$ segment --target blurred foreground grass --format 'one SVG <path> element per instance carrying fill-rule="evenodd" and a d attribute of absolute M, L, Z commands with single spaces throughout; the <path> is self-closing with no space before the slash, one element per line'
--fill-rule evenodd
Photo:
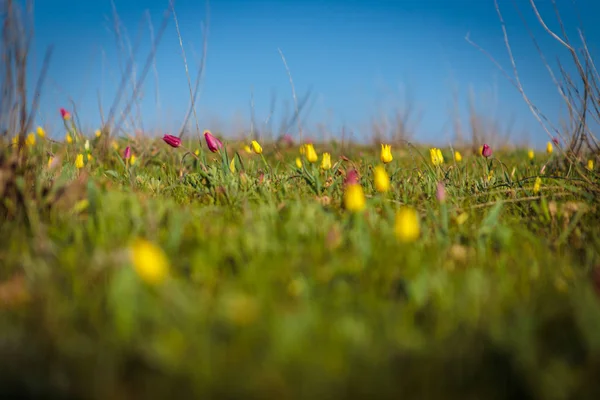
<path fill-rule="evenodd" d="M 524 150 L 496 151 L 488 159 L 464 149 L 459 163 L 450 149 L 442 149 L 444 161 L 438 165 L 435 152 L 410 146 L 392 149 L 393 160 L 383 166 L 392 183 L 387 193 L 376 192 L 373 169 L 381 163 L 379 148 L 315 144 L 318 162 L 296 146 L 262 144 L 260 156 L 239 144 L 227 145 L 227 156 L 204 149 L 195 156 L 160 140 L 137 138 L 110 143 L 99 137 L 62 144 L 39 137 L 23 146 L 29 157 L 20 160 L 12 143 L 2 145 L 0 244 L 0 398 L 18 393 L 41 397 L 101 399 L 149 398 L 230 398 L 263 399 L 321 398 L 600 399 L 600 274 L 600 222 L 597 172 L 583 169 L 585 179 L 561 163 L 557 154 L 536 154 L 531 161 Z M 405 204 L 419 213 L 418 239 L 399 241 L 396 211 Z M 356 212 L 344 208 L 344 190 L 352 168 L 366 196 L 365 208 Z M 144 266 L 134 268 L 133 252 L 142 242 L 142 263 L 159 264 L 164 251 L 165 274 L 144 281 Z M 331 169 L 321 169 L 323 151 L 331 153 Z M 184 146 L 192 152 L 200 145 L 192 140 Z"/>

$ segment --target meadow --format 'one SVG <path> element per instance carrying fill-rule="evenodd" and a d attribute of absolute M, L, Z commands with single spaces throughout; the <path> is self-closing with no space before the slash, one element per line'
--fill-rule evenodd
<path fill-rule="evenodd" d="M 589 51 L 580 58 L 566 38 L 560 45 L 570 50 L 580 75 L 568 74 L 561 64 L 555 81 L 569 113 L 561 128 L 549 129 L 544 152 L 496 139 L 494 126 L 472 126 L 472 138 L 437 148 L 405 138 L 379 138 L 374 129 L 366 142 L 303 139 L 299 107 L 290 70 L 280 51 L 292 88 L 297 128 L 262 136 L 256 131 L 232 141 L 232 133 L 208 130 L 190 117 L 203 73 L 203 59 L 194 86 L 188 73 L 190 108 L 181 132 L 138 133 L 126 124 L 170 16 L 167 12 L 134 88 L 130 91 L 133 54 L 111 107 L 98 130 L 83 128 L 74 103 L 55 107 L 59 127 L 38 126 L 38 105 L 52 51 L 48 48 L 33 93 L 26 85 L 30 35 L 26 13 L 16 12 L 16 1 L 2 2 L 0 121 L 0 398 L 120 400 L 177 398 L 244 399 L 600 399 L 600 148 L 593 132 L 599 119 L 600 77 Z M 543 127 L 552 124 L 528 99 L 519 81 L 511 80 Z M 172 1 L 171 9 L 186 62 Z M 501 25 L 511 55 L 506 27 Z"/>
<path fill-rule="evenodd" d="M 600 393 L 600 226 L 596 158 L 582 159 L 579 165 L 565 162 L 556 149 L 561 145 L 549 141 L 547 153 L 489 148 L 433 149 L 408 143 L 376 146 L 331 143 L 257 142 L 227 142 L 207 130 L 201 139 L 131 137 L 111 138 L 102 131 L 85 134 L 77 130 L 68 111 L 62 111 L 67 135 L 62 141 L 50 140 L 43 129 L 2 144 L 0 272 L 0 391 L 49 398 L 279 398 L 597 398 Z"/>

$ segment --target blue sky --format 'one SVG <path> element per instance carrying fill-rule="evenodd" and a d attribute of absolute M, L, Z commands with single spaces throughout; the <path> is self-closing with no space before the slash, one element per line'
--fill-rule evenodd
<path fill-rule="evenodd" d="M 201 128 L 222 131 L 226 135 L 250 127 L 250 97 L 253 92 L 257 124 L 267 119 L 273 92 L 277 100 L 273 127 L 278 129 L 285 107 L 292 107 L 291 90 L 287 74 L 277 50 L 281 48 L 288 62 L 299 98 L 311 89 L 314 104 L 306 122 L 306 135 L 319 138 L 318 122 L 336 135 L 344 124 L 359 140 L 370 136 L 370 120 L 391 114 L 409 99 L 415 112 L 414 140 L 443 144 L 453 139 L 452 109 L 454 92 L 458 95 L 460 116 L 466 129 L 469 91 L 474 94 L 479 111 L 507 126 L 513 120 L 513 140 L 527 140 L 538 147 L 547 141 L 547 136 L 532 116 L 519 94 L 488 59 L 465 40 L 465 34 L 486 49 L 506 68 L 510 68 L 503 42 L 502 32 L 492 0 L 398 0 L 292 1 L 213 0 L 210 4 L 210 17 L 206 73 L 200 100 L 197 106 Z M 37 74 L 47 45 L 54 44 L 54 54 L 41 100 L 38 122 L 45 124 L 57 137 L 62 135 L 59 107 L 75 102 L 84 127 L 90 131 L 99 127 L 98 92 L 106 113 L 114 98 L 121 74 L 114 28 L 111 0 L 81 1 L 37 0 L 35 12 L 35 33 L 32 72 Z M 189 91 L 174 22 L 171 17 L 156 56 L 159 100 L 157 105 L 154 71 L 150 71 L 145 82 L 139 110 L 145 131 L 159 133 L 178 131 L 189 102 Z M 560 99 L 513 5 L 513 0 L 500 0 L 522 81 L 530 97 L 555 122 L 562 111 Z M 119 18 L 132 45 L 140 39 L 140 48 L 135 58 L 139 75 L 150 47 L 150 36 L 145 12 L 149 12 L 156 32 L 169 0 L 114 0 Z M 175 7 L 193 80 L 202 50 L 201 24 L 206 18 L 206 3 L 202 0 L 178 0 Z M 527 0 L 515 0 L 549 59 L 568 56 L 538 25 Z M 592 52 L 600 42 L 600 25 L 593 26 L 594 17 L 600 14 L 600 3 L 594 0 L 577 0 L 577 6 Z M 578 21 L 570 0 L 557 0 L 571 37 L 576 44 Z M 557 27 L 550 1 L 544 0 L 537 5 L 551 28 Z"/>

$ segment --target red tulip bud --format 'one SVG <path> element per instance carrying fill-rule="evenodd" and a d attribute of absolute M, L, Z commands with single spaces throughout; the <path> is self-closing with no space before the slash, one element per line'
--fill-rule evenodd
<path fill-rule="evenodd" d="M 128 145 L 124 151 L 124 157 L 125 159 L 129 159 L 131 156 L 131 150 L 130 146 L 129 147 Z"/>

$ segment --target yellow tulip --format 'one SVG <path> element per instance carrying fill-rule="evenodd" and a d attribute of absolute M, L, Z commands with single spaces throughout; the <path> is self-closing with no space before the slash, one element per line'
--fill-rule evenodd
<path fill-rule="evenodd" d="M 113 140 L 111 144 L 111 145 L 115 151 L 118 151 L 119 149 L 119 145 L 117 141 Z"/>
<path fill-rule="evenodd" d="M 36 131 L 38 135 L 40 138 L 44 138 L 46 134 L 44 129 L 40 126 L 38 126 Z"/>
<path fill-rule="evenodd" d="M 54 161 L 54 159 L 51 155 L 48 160 L 48 164 L 47 165 L 49 169 L 50 167 L 51 166 L 53 161 Z"/>
<path fill-rule="evenodd" d="M 75 165 L 77 169 L 80 169 L 84 167 L 84 163 L 83 154 L 78 154 L 75 161 Z"/>
<path fill-rule="evenodd" d="M 66 142 L 69 144 L 70 144 L 74 141 L 73 140 L 70 134 L 68 132 L 65 137 Z"/>
<path fill-rule="evenodd" d="M 374 179 L 375 187 L 378 192 L 383 193 L 389 191 L 390 187 L 390 180 L 388 174 L 383 166 L 380 165 L 374 168 Z"/>
<path fill-rule="evenodd" d="M 344 193 L 344 204 L 346 209 L 351 212 L 359 212 L 363 210 L 366 205 L 366 201 L 362 187 L 360 184 L 348 184 Z"/>
<path fill-rule="evenodd" d="M 542 181 L 540 177 L 536 177 L 533 189 L 534 194 L 540 193 L 539 192 L 541 188 L 541 185 Z"/>
<path fill-rule="evenodd" d="M 589 159 L 587 162 L 587 168 L 590 172 L 591 171 L 594 169 L 594 161 L 593 159 Z"/>
<path fill-rule="evenodd" d="M 552 142 L 548 142 L 546 147 L 546 151 L 548 154 L 552 154 L 553 150 L 553 147 Z"/>
<path fill-rule="evenodd" d="M 462 156 L 460 152 L 459 151 L 455 151 L 454 157 L 456 162 L 461 162 L 462 160 Z"/>
<path fill-rule="evenodd" d="M 483 146 L 480 146 L 478 150 L 478 154 L 481 156 L 483 156 Z"/>
<path fill-rule="evenodd" d="M 92 161 L 93 160 L 93 156 L 92 155 L 88 153 L 87 156 L 88 161 Z"/>
<path fill-rule="evenodd" d="M 99 128 L 98 130 L 95 131 L 95 136 L 98 138 L 101 136 L 102 132 Z"/>
<path fill-rule="evenodd" d="M 132 154 L 129 160 L 130 165 L 134 165 L 136 163 L 137 157 L 133 154 Z"/>
<path fill-rule="evenodd" d="M 309 162 L 313 163 L 317 162 L 318 158 L 318 156 L 315 150 L 313 145 L 310 143 L 308 144 L 306 144 L 305 147 L 306 157 Z"/>
<path fill-rule="evenodd" d="M 430 151 L 430 157 L 433 165 L 436 166 L 443 164 L 444 161 L 443 156 L 440 149 L 436 148 L 431 148 Z"/>
<path fill-rule="evenodd" d="M 26 139 L 26 145 L 30 147 L 34 146 L 36 142 L 36 139 L 34 133 L 29 133 L 29 134 Z"/>
<path fill-rule="evenodd" d="M 306 145 L 304 144 L 299 147 L 299 151 L 301 155 L 305 155 L 306 153 Z"/>
<path fill-rule="evenodd" d="M 408 243 L 413 242 L 419 238 L 420 234 L 420 227 L 419 218 L 416 210 L 408 206 L 403 206 L 397 211 L 395 219 L 395 233 L 397 238 L 402 242 Z"/>
<path fill-rule="evenodd" d="M 531 148 L 528 152 L 528 156 L 529 160 L 533 160 L 535 156 L 535 154 L 533 150 Z"/>
<path fill-rule="evenodd" d="M 200 150 L 198 149 L 197 148 L 194 152 L 195 155 L 198 156 L 200 155 Z"/>
<path fill-rule="evenodd" d="M 302 162 L 300 158 L 298 157 L 297 157 L 295 162 L 298 169 L 299 167 L 301 170 L 302 166 Z"/>
<path fill-rule="evenodd" d="M 251 143 L 252 149 L 256 154 L 261 154 L 263 150 L 259 143 L 255 140 L 254 139 Z"/>
<path fill-rule="evenodd" d="M 235 163 L 235 158 L 233 158 L 230 163 L 229 166 L 229 170 L 230 168 L 231 173 L 235 173 L 236 172 Z"/>
<path fill-rule="evenodd" d="M 142 239 L 136 239 L 131 246 L 130 249 L 131 260 L 135 271 L 142 280 L 149 284 L 154 285 L 163 282 L 168 275 L 169 271 L 169 263 L 167 257 L 161 248 L 146 240 Z"/>
<path fill-rule="evenodd" d="M 380 159 L 382 163 L 386 164 L 392 161 L 393 157 L 391 151 L 391 145 L 387 144 L 381 144 L 381 150 Z"/>
<path fill-rule="evenodd" d="M 321 166 L 322 169 L 327 170 L 331 169 L 332 165 L 331 164 L 331 158 L 329 153 L 325 152 L 323 154 Z"/>

